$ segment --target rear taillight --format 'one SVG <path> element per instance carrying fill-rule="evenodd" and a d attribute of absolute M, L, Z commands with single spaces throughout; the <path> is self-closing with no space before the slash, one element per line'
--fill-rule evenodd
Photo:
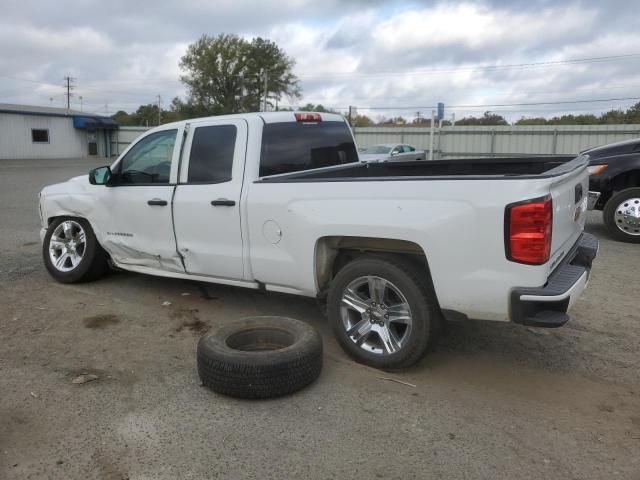
<path fill-rule="evenodd" d="M 321 122 L 322 118 L 320 114 L 319 113 L 301 112 L 295 112 L 295 117 L 297 121 L 302 122 Z"/>
<path fill-rule="evenodd" d="M 553 214 L 552 199 L 548 196 L 542 198 L 511 204 L 506 207 L 505 218 L 505 246 L 507 259 L 515 262 L 538 265 L 546 263 L 550 259 L 552 232 Z"/>

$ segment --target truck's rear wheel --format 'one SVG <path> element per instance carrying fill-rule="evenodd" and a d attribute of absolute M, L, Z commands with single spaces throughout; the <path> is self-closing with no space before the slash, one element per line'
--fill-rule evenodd
<path fill-rule="evenodd" d="M 342 268 L 332 282 L 328 298 L 328 310 L 329 320 L 340 345 L 356 360 L 376 368 L 391 369 L 410 366 L 423 356 L 435 335 L 438 318 L 435 299 L 430 291 L 425 274 L 400 257 L 369 255 L 355 259 Z"/>
<path fill-rule="evenodd" d="M 603 216 L 604 222 L 611 234 L 617 239 L 625 242 L 640 243 L 640 188 L 628 188 L 613 195 L 607 202 L 603 211 Z"/>
<path fill-rule="evenodd" d="M 52 277 L 61 283 L 78 283 L 94 280 L 102 276 L 108 268 L 108 256 L 97 241 L 89 223 L 85 219 L 75 218 L 57 218 L 49 226 L 43 242 L 43 257 L 46 268 Z"/>

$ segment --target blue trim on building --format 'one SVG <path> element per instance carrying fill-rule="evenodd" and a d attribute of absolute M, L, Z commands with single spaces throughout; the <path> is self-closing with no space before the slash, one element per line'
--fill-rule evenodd
<path fill-rule="evenodd" d="M 74 128 L 93 130 L 97 129 L 114 130 L 119 128 L 119 124 L 110 117 L 90 115 L 82 115 L 62 113 L 13 110 L 7 109 L 0 109 L 0 113 L 34 116 L 57 117 L 69 118 L 72 120 Z"/>

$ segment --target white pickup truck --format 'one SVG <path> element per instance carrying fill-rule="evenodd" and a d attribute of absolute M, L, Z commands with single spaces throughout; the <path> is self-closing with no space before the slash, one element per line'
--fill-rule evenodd
<path fill-rule="evenodd" d="M 329 320 L 342 347 L 357 360 L 381 368 L 404 367 L 414 362 L 425 352 L 442 318 L 465 318 L 515 322 L 524 325 L 556 327 L 568 321 L 567 311 L 586 286 L 598 245 L 594 236 L 583 233 L 588 187 L 587 156 L 571 160 L 549 158 L 456 160 L 421 162 L 360 163 L 350 128 L 339 115 L 299 112 L 274 112 L 212 117 L 172 123 L 150 130 L 133 143 L 112 165 L 42 190 L 40 200 L 44 262 L 51 275 L 61 283 L 94 280 L 110 265 L 128 271 L 314 297 L 326 301 Z"/>

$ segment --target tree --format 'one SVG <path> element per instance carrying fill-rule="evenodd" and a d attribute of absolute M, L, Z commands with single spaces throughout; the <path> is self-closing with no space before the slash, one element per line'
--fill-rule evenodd
<path fill-rule="evenodd" d="M 456 122 L 456 125 L 465 126 L 500 126 L 509 125 L 505 118 L 500 115 L 494 113 L 486 110 L 482 117 L 477 117 L 471 116 L 462 118 L 462 119 Z"/>
<path fill-rule="evenodd" d="M 401 116 L 396 117 L 392 118 L 386 119 L 388 118 L 383 117 L 378 121 L 378 125 L 406 125 L 407 122 L 406 119 Z"/>
<path fill-rule="evenodd" d="M 131 125 L 135 125 L 135 123 L 133 123 L 132 115 L 122 110 L 121 110 L 117 112 L 112 116 L 112 117 L 118 124 L 130 126 Z"/>
<path fill-rule="evenodd" d="M 374 123 L 368 116 L 364 115 L 356 115 L 352 120 L 353 126 L 356 127 L 367 127 L 372 126 L 375 124 Z"/>
<path fill-rule="evenodd" d="M 546 118 L 542 117 L 536 117 L 530 118 L 522 117 L 514 123 L 517 125 L 521 126 L 528 125 L 544 125 L 548 124 L 548 120 Z"/>
<path fill-rule="evenodd" d="M 298 109 L 298 111 L 307 111 L 311 112 L 328 113 L 337 113 L 333 110 L 325 107 L 321 104 L 314 105 L 311 103 L 309 103 L 304 106 Z"/>
<path fill-rule="evenodd" d="M 235 35 L 220 34 L 216 38 L 205 35 L 189 46 L 185 55 L 181 58 L 180 67 L 184 73 L 180 78 L 189 90 L 186 101 L 174 101 L 174 105 L 187 117 L 213 115 L 259 110 L 264 89 L 265 73 L 267 78 L 268 104 L 273 106 L 275 100 L 279 100 L 284 96 L 295 98 L 300 97 L 299 81 L 292 72 L 295 61 L 289 57 L 274 42 L 258 37 L 249 42 Z"/>

